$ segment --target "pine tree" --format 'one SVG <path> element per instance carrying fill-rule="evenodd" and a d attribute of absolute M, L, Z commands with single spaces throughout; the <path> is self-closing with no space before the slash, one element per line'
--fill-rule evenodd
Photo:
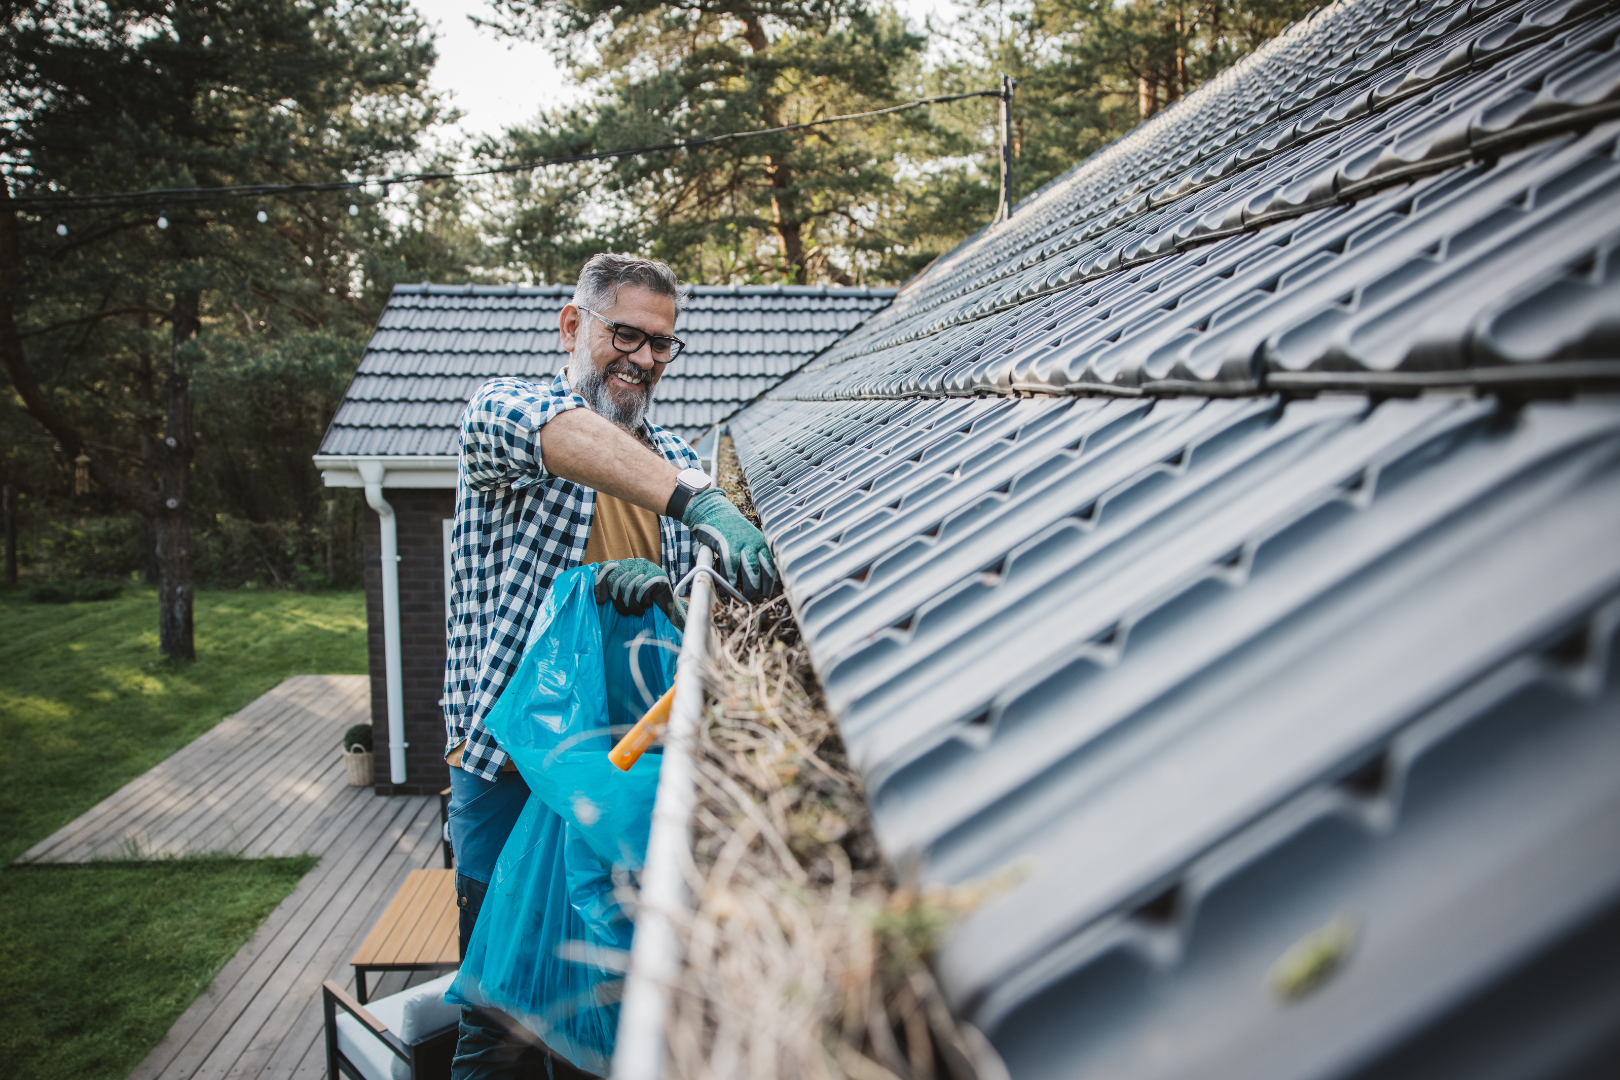
<path fill-rule="evenodd" d="M 268 200 L 261 206 L 250 200 L 139 200 L 82 209 L 17 200 L 159 188 L 316 181 L 374 176 L 414 149 L 437 110 L 423 80 L 435 54 L 406 0 L 185 0 L 181 3 L 55 0 L 11 9 L 0 43 L 0 69 L 13 122 L 0 134 L 6 188 L 0 199 L 0 355 L 22 404 L 55 440 L 61 460 L 81 463 L 96 485 L 145 520 L 154 539 L 160 593 L 159 644 L 164 655 L 192 658 L 192 506 L 198 431 L 192 380 L 211 361 L 210 336 L 321 330 L 344 321 L 369 283 L 361 243 L 387 229 L 367 194 L 316 194 Z"/>
<path fill-rule="evenodd" d="M 546 113 L 539 123 L 485 149 L 516 161 L 646 145 L 780 126 L 885 107 L 907 99 L 925 41 L 889 11 L 876 13 L 858 0 L 790 0 L 653 3 L 648 0 L 500 0 L 506 31 L 549 40 L 564 63 L 598 92 L 585 107 Z M 566 276 L 582 255 L 601 243 L 632 243 L 703 280 L 854 282 L 880 262 L 893 240 L 891 221 L 903 212 L 895 190 L 896 147 L 928 124 L 927 114 L 904 114 L 900 119 L 834 126 L 753 139 L 694 151 L 654 154 L 563 174 L 519 179 L 506 192 L 516 206 L 510 225 L 514 256 L 544 276 Z M 596 221 L 581 221 L 578 212 L 587 193 L 597 198 Z"/>

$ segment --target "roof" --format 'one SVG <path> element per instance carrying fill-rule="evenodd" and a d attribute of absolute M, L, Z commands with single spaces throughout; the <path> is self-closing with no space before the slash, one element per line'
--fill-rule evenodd
<path fill-rule="evenodd" d="M 883 314 L 843 340 L 792 383 L 795 397 L 1028 392 L 1217 393 L 1335 388 L 1409 391 L 1423 386 L 1500 385 L 1580 373 L 1615 378 L 1612 313 L 1620 286 L 1607 255 L 1620 232 L 1619 197 L 1608 174 L 1613 131 L 1602 122 L 1620 114 L 1620 65 L 1608 6 L 1589 0 L 1401 2 L 1329 7 L 1044 189 L 1007 224 L 986 230 L 934 264 Z"/>
<path fill-rule="evenodd" d="M 496 375 L 550 378 L 563 361 L 556 316 L 572 296 L 572 286 L 450 286 L 396 285 L 322 444 L 321 455 L 453 456 L 460 413 L 478 385 Z M 650 416 L 691 441 L 891 301 L 893 288 L 771 287 L 696 287 L 678 325 L 687 349 L 661 379 Z"/>
<path fill-rule="evenodd" d="M 1558 1062 L 1615 1061 L 1620 1020 L 1620 545 L 1620 279 L 1611 254 L 1620 243 L 1620 14 L 1595 2 L 1363 2 L 1331 6 L 1057 181 L 941 260 L 874 317 L 729 423 L 762 521 L 888 854 L 932 883 L 993 882 L 992 895 L 946 939 L 936 967 L 953 1005 L 1001 1051 L 1013 1078 L 1471 1076 L 1538 1047 L 1518 1076 L 1553 1075 Z"/>

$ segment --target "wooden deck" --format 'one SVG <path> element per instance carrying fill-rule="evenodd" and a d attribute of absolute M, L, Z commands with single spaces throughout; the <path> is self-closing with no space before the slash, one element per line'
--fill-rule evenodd
<path fill-rule="evenodd" d="M 132 1079 L 323 1077 L 325 1064 L 319 986 L 328 977 L 353 990 L 351 958 L 412 869 L 442 866 L 438 799 L 431 796 L 380 798 L 369 788 L 348 788 L 337 746 L 346 726 L 367 720 L 367 680 L 362 676 L 303 676 L 288 680 L 25 853 L 23 861 L 55 862 L 223 851 L 249 856 L 314 853 L 321 859 L 133 1072 Z M 435 976 L 431 972 L 375 974 L 369 981 L 374 999 Z"/>
<path fill-rule="evenodd" d="M 370 788 L 347 787 L 338 745 L 347 726 L 368 720 L 367 679 L 363 676 L 301 676 L 291 677 L 24 853 L 19 862 L 65 862 L 223 852 L 249 857 L 324 852 L 333 841 L 333 826 L 351 819 L 362 805 L 377 798 Z"/>

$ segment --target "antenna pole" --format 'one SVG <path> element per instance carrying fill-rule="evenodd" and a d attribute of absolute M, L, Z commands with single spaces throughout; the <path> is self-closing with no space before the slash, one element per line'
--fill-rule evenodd
<path fill-rule="evenodd" d="M 1000 199 L 995 219 L 998 223 L 1010 219 L 1012 212 L 1012 162 L 1013 134 L 1011 110 L 1013 94 L 1016 87 L 1016 80 L 1004 73 L 1001 77 L 1000 106 L 1001 132 L 1001 176 Z"/>

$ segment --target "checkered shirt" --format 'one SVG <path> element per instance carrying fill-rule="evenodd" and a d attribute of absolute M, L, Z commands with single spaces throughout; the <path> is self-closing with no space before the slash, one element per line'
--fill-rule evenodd
<path fill-rule="evenodd" d="M 456 512 L 451 541 L 453 557 L 443 704 L 447 735 L 446 756 L 465 739 L 461 767 L 486 779 L 494 780 L 508 757 L 481 723 L 518 666 L 532 622 L 557 575 L 582 563 L 595 510 L 595 491 L 547 472 L 541 460 L 540 435 L 543 425 L 568 409 L 588 407 L 560 374 L 547 386 L 512 377 L 489 380 L 476 392 L 462 417 Z M 674 581 L 685 575 L 693 564 L 691 534 L 678 520 L 660 516 L 662 563 Z M 696 467 L 699 458 L 681 438 L 649 422 L 642 430 L 652 445 L 677 467 Z"/>

